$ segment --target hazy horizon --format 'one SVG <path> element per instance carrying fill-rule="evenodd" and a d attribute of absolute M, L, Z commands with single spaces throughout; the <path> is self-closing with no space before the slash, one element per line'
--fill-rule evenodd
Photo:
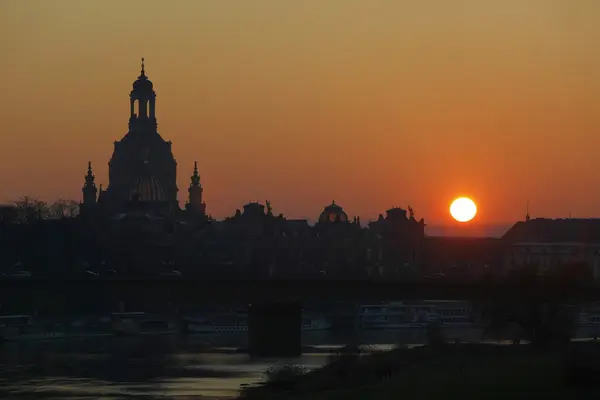
<path fill-rule="evenodd" d="M 249 201 L 269 199 L 275 212 L 294 218 L 315 218 L 334 198 L 351 217 L 357 215 L 366 221 L 394 206 L 414 206 L 417 218 L 435 226 L 457 226 L 447 213 L 450 201 L 461 194 L 473 197 L 480 211 L 473 224 L 502 225 L 523 219 L 527 200 L 533 217 L 600 217 L 600 187 L 594 184 L 600 160 L 595 153 L 600 144 L 600 54 L 595 50 L 600 42 L 600 2 L 589 0 L 422 1 L 360 0 L 309 1 L 297 3 L 266 0 L 239 2 L 176 0 L 170 3 L 159 1 L 97 1 L 57 0 L 50 2 L 7 0 L 0 3 L 0 48 L 4 62 L 0 64 L 0 128 L 4 142 L 0 149 L 0 203 L 28 194 L 50 201 L 59 197 L 79 200 L 88 161 L 93 163 L 97 184 L 108 185 L 108 165 L 114 142 L 126 134 L 129 111 L 128 94 L 140 68 L 140 57 L 146 57 L 146 70 L 157 91 L 156 113 L 162 137 L 171 141 L 178 164 L 179 200 L 184 203 L 194 160 L 198 161 L 208 213 L 219 219 L 232 214 Z"/>

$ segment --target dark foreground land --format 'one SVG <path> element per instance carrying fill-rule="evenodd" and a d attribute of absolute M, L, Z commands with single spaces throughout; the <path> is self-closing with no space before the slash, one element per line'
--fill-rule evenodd
<path fill-rule="evenodd" d="M 381 400 L 401 398 L 418 399 L 523 399 L 538 398 L 553 399 L 600 399 L 600 342 L 580 342 L 570 344 L 560 349 L 542 350 L 529 345 L 506 346 L 479 344 L 455 344 L 435 347 L 427 346 L 410 349 L 398 349 L 388 352 L 369 355 L 349 354 L 337 354 L 328 366 L 301 376 L 293 367 L 281 368 L 264 386 L 247 389 L 241 398 L 250 399 L 339 400 L 366 399 Z"/>

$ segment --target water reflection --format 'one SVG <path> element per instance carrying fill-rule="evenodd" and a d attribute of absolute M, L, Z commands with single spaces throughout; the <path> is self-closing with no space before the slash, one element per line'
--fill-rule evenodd
<path fill-rule="evenodd" d="M 304 365 L 308 369 L 318 368 L 326 363 L 331 351 L 335 348 L 356 340 L 388 350 L 396 342 L 407 345 L 424 343 L 426 336 L 424 330 L 413 329 L 362 332 L 358 338 L 349 333 L 341 334 L 325 331 L 305 332 L 303 339 L 305 345 L 309 347 L 301 358 L 284 360 L 264 359 L 252 359 L 245 354 L 234 352 L 234 348 L 245 347 L 246 334 L 232 334 L 216 336 L 193 336 L 186 338 L 176 336 L 100 337 L 84 339 L 34 341 L 4 344 L 0 346 L 0 398 L 89 399 L 124 399 L 132 397 L 140 398 L 183 399 L 201 396 L 211 399 L 222 399 L 236 396 L 241 385 L 255 383 L 262 379 L 264 371 L 274 364 L 292 362 Z M 457 329 L 446 332 L 449 340 L 477 341 L 481 336 L 481 331 L 473 329 Z M 581 336 L 591 333 L 580 331 Z"/>
<path fill-rule="evenodd" d="M 264 371 L 277 360 L 254 360 L 245 354 L 235 353 L 230 349 L 211 346 L 211 341 L 227 345 L 237 342 L 237 348 L 244 345 L 244 334 L 215 337 L 182 338 L 177 336 L 154 336 L 127 338 L 109 337 L 71 340 L 35 341 L 3 344 L 0 350 L 0 398 L 15 397 L 58 398 L 125 398 L 134 396 L 144 398 L 185 398 L 189 396 L 206 396 L 210 398 L 226 398 L 236 395 L 241 385 L 260 380 Z M 300 362 L 314 368 L 324 365 L 326 357 L 319 355 L 307 355 L 295 360 L 283 360 L 283 362 Z M 209 353 L 210 350 L 224 353 Z"/>

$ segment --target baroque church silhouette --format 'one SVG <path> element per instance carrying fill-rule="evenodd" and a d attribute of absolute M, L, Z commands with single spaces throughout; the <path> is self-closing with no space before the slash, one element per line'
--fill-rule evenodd
<path fill-rule="evenodd" d="M 134 209 L 162 216 L 173 215 L 180 211 L 177 195 L 177 163 L 172 151 L 172 142 L 164 140 L 159 133 L 156 115 L 156 94 L 152 83 L 146 75 L 144 57 L 142 59 L 140 76 L 133 83 L 133 89 L 130 93 L 130 114 L 128 131 L 122 139 L 114 142 L 114 149 L 109 164 L 109 183 L 106 190 L 96 188 L 91 162 L 88 165 L 88 171 L 83 189 L 82 213 L 110 215 L 126 213 Z M 205 216 L 205 204 L 202 200 L 202 188 L 196 162 L 190 184 L 188 201 L 186 207 L 188 212 L 197 216 Z"/>

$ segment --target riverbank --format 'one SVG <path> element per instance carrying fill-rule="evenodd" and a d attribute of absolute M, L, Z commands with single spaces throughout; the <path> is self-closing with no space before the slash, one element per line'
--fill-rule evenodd
<path fill-rule="evenodd" d="M 506 346 L 487 344 L 456 344 L 439 347 L 426 346 L 409 349 L 400 349 L 368 355 L 341 354 L 333 358 L 329 365 L 301 376 L 283 378 L 261 386 L 247 389 L 241 397 L 245 399 L 343 400 L 409 398 L 446 399 L 452 398 L 475 399 L 492 399 L 497 398 L 528 399 L 542 394 L 546 399 L 596 399 L 600 397 L 600 382 L 596 379 L 600 371 L 600 342 L 570 343 L 567 349 L 541 352 L 528 345 Z"/>

